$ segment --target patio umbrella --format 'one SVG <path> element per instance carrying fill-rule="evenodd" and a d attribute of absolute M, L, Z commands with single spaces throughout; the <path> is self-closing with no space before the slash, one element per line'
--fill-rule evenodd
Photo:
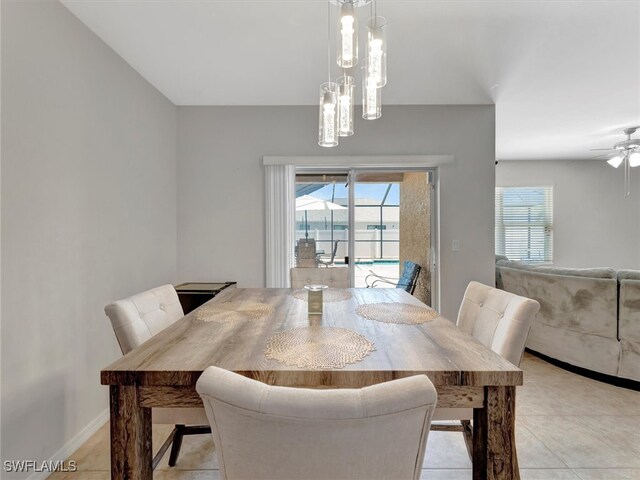
<path fill-rule="evenodd" d="M 303 196 L 296 198 L 296 211 L 305 211 L 305 238 L 308 238 L 308 228 L 307 211 L 312 210 L 344 210 L 348 208 L 327 200 L 323 200 L 309 195 L 303 195 Z"/>

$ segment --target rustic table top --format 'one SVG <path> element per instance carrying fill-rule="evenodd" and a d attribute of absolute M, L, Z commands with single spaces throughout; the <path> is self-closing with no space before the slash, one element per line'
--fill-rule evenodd
<path fill-rule="evenodd" d="M 272 305 L 271 313 L 258 319 L 220 322 L 198 319 L 198 308 L 101 371 L 101 383 L 107 385 L 194 386 L 199 376 L 208 366 L 213 365 L 274 385 L 306 387 L 362 387 L 416 374 L 426 374 L 436 386 L 514 386 L 522 384 L 522 371 L 460 330 L 450 321 L 440 316 L 431 321 L 416 326 L 366 320 L 355 312 L 358 305 L 382 302 L 397 302 L 425 306 L 420 301 L 401 289 L 349 289 L 352 295 L 350 300 L 324 303 L 323 316 L 307 314 L 307 302 L 294 297 L 292 289 L 233 289 L 225 290 L 200 308 L 223 302 L 250 304 L 258 303 Z M 362 335 L 375 344 L 376 349 L 361 361 L 340 369 L 318 370 L 291 367 L 267 358 L 264 352 L 269 339 L 280 331 L 305 326 L 327 326 L 347 328 Z"/>

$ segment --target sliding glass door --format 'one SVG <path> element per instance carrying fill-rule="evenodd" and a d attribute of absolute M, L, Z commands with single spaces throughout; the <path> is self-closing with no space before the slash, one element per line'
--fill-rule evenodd
<path fill-rule="evenodd" d="M 434 205 L 432 204 L 434 172 L 423 170 L 356 170 L 352 173 L 353 185 L 352 231 L 353 235 L 353 283 L 355 287 L 395 288 L 402 273 L 405 261 L 410 261 L 420 266 L 420 271 L 415 288 L 414 295 L 427 304 L 432 304 L 432 274 L 435 267 L 435 256 L 432 246 L 433 222 L 432 213 Z"/>
<path fill-rule="evenodd" d="M 295 233 L 296 245 L 300 245 L 300 240 L 308 240 L 315 245 L 315 258 L 309 261 L 309 254 L 304 254 L 296 248 L 297 258 L 297 265 L 327 267 L 347 267 L 349 254 L 349 171 L 334 171 L 321 173 L 305 172 L 296 173 L 296 192 Z M 306 242 L 303 243 L 301 248 L 305 248 Z"/>
<path fill-rule="evenodd" d="M 296 225 L 297 265 L 336 268 L 350 268 L 351 286 L 356 287 L 395 288 L 402 271 L 404 262 L 409 261 L 419 265 L 421 270 L 413 295 L 433 306 L 436 261 L 435 242 L 435 171 L 423 169 L 367 169 L 322 170 L 314 169 L 300 169 L 296 175 Z"/>
<path fill-rule="evenodd" d="M 400 222 L 399 213 L 401 173 L 354 172 L 353 176 L 354 180 L 354 217 L 353 221 L 354 243 L 354 287 L 365 287 L 375 281 L 376 287 L 385 288 L 394 287 L 400 275 L 399 262 L 399 244 Z"/>

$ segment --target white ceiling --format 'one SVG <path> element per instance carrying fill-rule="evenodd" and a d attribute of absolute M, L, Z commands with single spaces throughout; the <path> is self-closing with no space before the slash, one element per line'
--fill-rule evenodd
<path fill-rule="evenodd" d="M 379 0 L 378 13 L 387 17 L 389 25 L 389 81 L 383 92 L 384 104 L 497 104 L 497 159 L 582 159 L 594 156 L 590 148 L 608 147 L 624 137 L 613 134 L 626 126 L 640 125 L 640 1 L 507 1 L 477 1 Z M 327 33 L 327 4 L 324 0 L 192 1 L 109 1 L 61 0 L 64 5 L 176 105 L 315 105 L 319 84 L 327 79 L 326 43 Z M 340 74 L 335 64 L 331 76 Z M 367 13 L 361 10 L 362 23 Z"/>

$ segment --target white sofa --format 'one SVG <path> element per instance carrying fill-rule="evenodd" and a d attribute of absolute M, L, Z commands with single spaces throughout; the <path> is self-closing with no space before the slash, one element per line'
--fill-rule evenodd
<path fill-rule="evenodd" d="M 584 269 L 535 266 L 501 259 L 496 262 L 496 280 L 498 288 L 537 300 L 541 307 L 533 323 L 526 345 L 529 349 L 570 364 L 604 374 L 640 381 L 640 272 L 630 271 L 617 272 L 608 268 L 594 268 Z"/>

